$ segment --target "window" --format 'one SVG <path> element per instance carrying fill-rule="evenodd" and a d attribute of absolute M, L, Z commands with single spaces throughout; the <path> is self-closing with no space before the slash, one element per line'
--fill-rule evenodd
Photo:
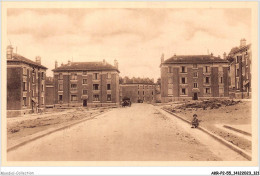
<path fill-rule="evenodd" d="M 23 82 L 23 91 L 27 91 L 27 82 Z"/>
<path fill-rule="evenodd" d="M 236 61 L 236 63 L 239 63 L 240 58 L 241 57 L 237 56 Z"/>
<path fill-rule="evenodd" d="M 99 95 L 93 95 L 93 101 L 99 101 Z"/>
<path fill-rule="evenodd" d="M 208 77 L 205 78 L 205 83 L 208 84 L 209 84 L 210 80 L 210 78 Z"/>
<path fill-rule="evenodd" d="M 23 97 L 23 106 L 26 106 L 26 97 Z"/>
<path fill-rule="evenodd" d="M 59 95 L 59 101 L 62 101 L 63 99 L 62 95 Z"/>
<path fill-rule="evenodd" d="M 35 83 L 35 75 L 33 73 L 32 78 L 32 83 Z"/>
<path fill-rule="evenodd" d="M 151 92 L 152 94 L 153 96 L 153 91 Z"/>
<path fill-rule="evenodd" d="M 184 84 L 186 84 L 186 78 L 184 77 L 181 78 L 181 83 Z"/>
<path fill-rule="evenodd" d="M 71 80 L 77 80 L 77 74 L 76 73 L 72 73 L 71 76 Z"/>
<path fill-rule="evenodd" d="M 99 90 L 99 84 L 93 84 L 93 90 Z"/>
<path fill-rule="evenodd" d="M 181 89 L 181 94 L 184 95 L 186 95 L 186 89 L 184 88 Z"/>
<path fill-rule="evenodd" d="M 71 84 L 71 89 L 77 89 L 77 84 Z"/>
<path fill-rule="evenodd" d="M 107 94 L 107 101 L 111 101 L 111 94 Z"/>
<path fill-rule="evenodd" d="M 62 73 L 59 73 L 58 79 L 62 80 L 63 78 L 63 77 Z"/>
<path fill-rule="evenodd" d="M 44 72 L 41 72 L 41 78 L 44 79 L 44 74 L 45 76 Z"/>
<path fill-rule="evenodd" d="M 87 90 L 83 90 L 83 95 L 87 95 L 88 94 Z"/>
<path fill-rule="evenodd" d="M 173 71 L 172 72 L 172 67 L 168 67 L 168 73 L 172 73 Z"/>
<path fill-rule="evenodd" d="M 210 88 L 205 88 L 205 92 L 206 94 L 210 94 Z"/>
<path fill-rule="evenodd" d="M 43 106 L 45 102 L 44 101 L 44 97 L 42 95 L 42 104 Z"/>
<path fill-rule="evenodd" d="M 98 78 L 98 73 L 94 73 L 94 80 L 97 80 Z"/>
<path fill-rule="evenodd" d="M 44 85 L 42 83 L 42 92 L 44 92 Z"/>
<path fill-rule="evenodd" d="M 198 72 L 194 72 L 193 75 L 194 77 L 198 77 Z"/>
<path fill-rule="evenodd" d="M 111 85 L 109 84 L 107 84 L 107 90 L 111 90 Z"/>
<path fill-rule="evenodd" d="M 87 84 L 87 79 L 83 79 L 83 84 Z"/>
<path fill-rule="evenodd" d="M 196 83 L 194 83 L 194 88 L 197 88 L 198 86 L 198 84 Z"/>
<path fill-rule="evenodd" d="M 184 66 L 181 67 L 181 72 L 184 73 L 186 73 L 186 67 Z"/>
<path fill-rule="evenodd" d="M 219 79 L 219 83 L 221 83 L 222 85 L 223 81 L 223 77 L 220 77 Z"/>
<path fill-rule="evenodd" d="M 58 86 L 59 90 L 58 88 L 59 91 L 63 91 L 63 84 L 59 84 Z"/>
<path fill-rule="evenodd" d="M 71 95 L 71 101 L 77 101 L 77 95 Z"/>
<path fill-rule="evenodd" d="M 143 94 L 144 96 L 144 92 L 143 90 Z"/>
<path fill-rule="evenodd" d="M 107 73 L 107 78 L 110 79 L 111 79 L 111 73 Z"/>
<path fill-rule="evenodd" d="M 204 68 L 204 72 L 207 73 L 211 72 L 210 71 L 210 67 L 209 66 L 205 66 Z"/>
<path fill-rule="evenodd" d="M 139 92 L 138 90 L 138 94 L 139 96 Z"/>
<path fill-rule="evenodd" d="M 197 68 L 197 64 L 193 64 L 193 68 Z"/>
<path fill-rule="evenodd" d="M 87 71 L 83 71 L 83 75 L 87 75 Z"/>

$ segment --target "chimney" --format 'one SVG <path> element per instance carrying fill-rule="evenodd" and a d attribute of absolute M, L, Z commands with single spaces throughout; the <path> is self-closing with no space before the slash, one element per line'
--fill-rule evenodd
<path fill-rule="evenodd" d="M 106 62 L 104 58 L 103 60 L 103 64 L 106 64 Z"/>
<path fill-rule="evenodd" d="M 58 66 L 58 63 L 56 59 L 55 62 L 55 70 Z"/>
<path fill-rule="evenodd" d="M 161 63 L 165 62 L 164 61 L 164 54 L 162 54 L 161 59 Z"/>
<path fill-rule="evenodd" d="M 7 54 L 6 52 L 7 56 L 6 55 L 8 61 L 8 59 L 12 59 L 13 55 L 13 47 L 10 45 L 8 45 L 7 48 Z"/>
<path fill-rule="evenodd" d="M 62 61 L 61 66 L 63 66 L 64 65 Z"/>
<path fill-rule="evenodd" d="M 174 56 L 176 56 L 176 53 L 174 53 Z"/>
<path fill-rule="evenodd" d="M 115 58 L 114 62 L 114 66 L 118 69 L 118 62 Z"/>
<path fill-rule="evenodd" d="M 71 66 L 71 62 L 72 61 L 68 60 L 68 65 Z"/>
<path fill-rule="evenodd" d="M 240 40 L 240 47 L 246 46 L 246 39 L 244 38 Z"/>
<path fill-rule="evenodd" d="M 36 63 L 41 64 L 41 57 L 40 56 L 36 56 L 35 61 Z"/>
<path fill-rule="evenodd" d="M 213 53 L 211 53 L 211 57 L 213 57 Z"/>
<path fill-rule="evenodd" d="M 223 59 L 226 59 L 227 55 L 226 57 L 226 52 L 224 52 L 223 55 Z"/>

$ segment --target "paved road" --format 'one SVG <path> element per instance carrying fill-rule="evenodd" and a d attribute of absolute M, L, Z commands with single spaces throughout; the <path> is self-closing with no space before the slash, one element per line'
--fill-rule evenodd
<path fill-rule="evenodd" d="M 13 151 L 8 152 L 7 156 L 7 160 L 12 161 L 20 161 L 24 160 L 29 161 L 187 161 L 198 160 L 202 161 L 213 160 L 245 160 L 244 158 L 220 144 L 215 140 L 210 138 L 197 129 L 191 129 L 189 125 L 175 118 L 168 115 L 162 115 L 156 108 L 151 105 L 145 104 L 133 104 L 132 107 L 120 108 L 114 109 L 93 119 L 64 130 L 57 132 L 28 144 L 21 147 Z"/>

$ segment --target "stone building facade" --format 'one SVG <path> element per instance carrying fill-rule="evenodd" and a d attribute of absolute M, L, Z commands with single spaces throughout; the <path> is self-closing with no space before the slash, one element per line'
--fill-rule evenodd
<path fill-rule="evenodd" d="M 246 45 L 246 41 L 245 39 L 241 39 L 239 47 L 236 47 L 231 50 L 228 56 L 228 60 L 230 61 L 230 70 L 229 74 L 230 78 L 230 96 L 234 98 L 251 98 L 251 77 L 252 63 L 251 65 L 252 59 L 251 44 Z"/>
<path fill-rule="evenodd" d="M 79 106 L 88 107 L 119 106 L 119 76 L 118 63 L 115 59 L 114 67 L 105 61 L 101 62 L 69 62 L 65 65 L 57 66 L 57 62 L 55 63 L 54 76 L 54 92 L 55 96 L 54 99 L 54 103 L 55 107 L 75 107 Z"/>
<path fill-rule="evenodd" d="M 46 77 L 46 104 L 45 104 L 47 108 L 51 108 L 54 107 L 54 83 L 53 77 Z"/>
<path fill-rule="evenodd" d="M 47 68 L 41 65 L 41 59 L 38 55 L 36 58 L 36 61 L 33 61 L 13 52 L 12 46 L 8 46 L 7 49 L 7 117 L 17 116 L 29 113 L 39 112 L 44 110 L 45 106 L 45 97 L 46 87 L 45 83 L 46 73 Z"/>
<path fill-rule="evenodd" d="M 161 98 L 162 102 L 167 102 L 183 100 L 191 100 L 206 99 L 218 97 L 229 97 L 228 82 L 228 61 L 218 57 L 214 57 L 211 53 L 211 55 L 186 55 L 174 56 L 164 61 L 163 55 L 162 55 L 160 69 L 161 67 Z"/>
<path fill-rule="evenodd" d="M 143 102 L 151 103 L 155 101 L 155 84 L 149 83 L 123 83 L 125 84 L 120 84 L 120 98 L 121 102 L 124 97 L 130 98 L 130 99 L 132 103 Z"/>

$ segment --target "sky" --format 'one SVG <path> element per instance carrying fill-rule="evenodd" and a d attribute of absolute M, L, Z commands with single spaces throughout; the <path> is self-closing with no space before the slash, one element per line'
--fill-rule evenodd
<path fill-rule="evenodd" d="M 212 53 L 216 56 L 220 55 L 222 58 L 224 52 L 228 53 L 232 47 L 239 46 L 241 38 L 245 38 L 249 44 L 251 41 L 251 10 L 246 8 L 208 9 L 179 9 L 181 8 L 169 9 L 157 8 L 155 9 L 143 8 L 133 9 L 89 9 L 85 8 L 77 9 L 46 9 L 48 8 L 28 9 L 10 8 L 7 12 L 7 33 L 8 41 L 7 46 L 11 43 L 17 53 L 32 60 L 37 56 L 41 56 L 42 60 L 42 65 L 48 67 L 47 76 L 53 76 L 52 70 L 55 65 L 55 59 L 60 66 L 61 62 L 65 64 L 70 60 L 74 62 L 101 61 L 104 59 L 110 64 L 114 64 L 114 59 L 117 59 L 119 63 L 120 76 L 137 77 L 147 77 L 156 79 L 160 77 L 160 59 L 163 53 L 166 60 L 174 55 L 202 55 Z"/>

